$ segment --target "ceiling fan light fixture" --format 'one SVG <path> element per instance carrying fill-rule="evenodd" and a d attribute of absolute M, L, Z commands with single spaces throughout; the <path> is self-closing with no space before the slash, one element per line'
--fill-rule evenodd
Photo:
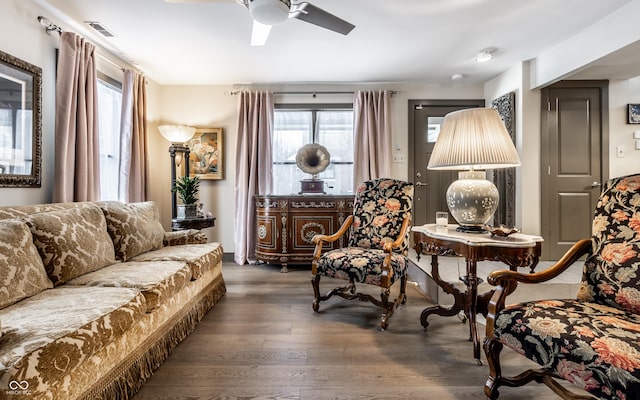
<path fill-rule="evenodd" d="M 265 25 L 276 25 L 285 22 L 289 16 L 290 6 L 290 0 L 249 0 L 249 10 L 253 19 L 258 22 Z"/>

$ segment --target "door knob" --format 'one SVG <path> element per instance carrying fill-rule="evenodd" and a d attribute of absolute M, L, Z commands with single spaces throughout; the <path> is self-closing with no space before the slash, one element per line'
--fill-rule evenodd
<path fill-rule="evenodd" d="M 591 187 L 599 187 L 601 186 L 600 182 L 594 181 L 593 183 L 592 181 Z"/>
<path fill-rule="evenodd" d="M 416 182 L 415 181 L 415 186 L 428 186 L 428 183 L 418 182 L 420 181 Z"/>

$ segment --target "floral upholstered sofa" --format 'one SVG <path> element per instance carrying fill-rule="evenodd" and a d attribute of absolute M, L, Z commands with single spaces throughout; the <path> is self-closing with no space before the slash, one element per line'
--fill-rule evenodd
<path fill-rule="evenodd" d="M 0 399 L 126 399 L 136 392 L 226 291 L 221 269 L 222 249 L 218 243 L 207 243 L 206 237 L 198 231 L 164 232 L 159 220 L 159 213 L 155 203 L 82 202 L 10 207 L 0 207 Z"/>
<path fill-rule="evenodd" d="M 487 319 L 487 335 L 485 349 L 490 368 L 490 375 L 485 387 L 485 393 L 489 399 L 497 399 L 499 386 L 519 386 L 533 381 L 542 382 L 565 399 L 593 398 L 572 393 L 553 379 L 561 377 L 598 398 L 620 400 L 640 399 L 640 175 L 632 175 L 612 179 L 606 182 L 598 202 L 592 226 L 592 237 L 578 242 L 555 264 L 546 270 L 532 274 L 522 274 L 511 271 L 493 271 L 488 278 L 489 282 L 498 285 L 490 304 Z M 505 306 L 505 296 L 515 288 L 514 282 L 537 283 L 557 276 L 583 255 L 586 255 L 583 278 L 577 299 L 552 299 Z M 510 348 L 540 365 L 540 369 L 531 369 L 513 377 L 502 376 L 499 356 L 503 346 Z M 524 285 L 521 290 L 536 289 Z"/>

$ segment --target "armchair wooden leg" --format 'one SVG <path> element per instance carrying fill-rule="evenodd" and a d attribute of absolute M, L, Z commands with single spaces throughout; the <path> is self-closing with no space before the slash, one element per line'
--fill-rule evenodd
<path fill-rule="evenodd" d="M 381 330 L 384 331 L 388 328 L 388 320 L 393 312 L 393 308 L 394 304 L 389 305 L 389 298 L 390 290 L 387 288 L 381 288 L 381 305 L 383 309 L 383 312 L 381 316 Z"/>
<path fill-rule="evenodd" d="M 405 304 L 407 299 L 406 292 L 406 287 L 408 279 L 408 276 L 405 274 L 401 279 L 400 286 L 399 303 L 404 305 Z"/>
<path fill-rule="evenodd" d="M 311 281 L 314 292 L 314 299 L 312 305 L 313 310 L 316 312 L 320 311 L 319 310 L 320 294 L 319 283 L 320 279 L 320 275 L 316 274 L 317 275 L 312 275 L 312 277 Z"/>
<path fill-rule="evenodd" d="M 499 394 L 498 388 L 501 383 L 502 374 L 499 356 L 503 346 L 503 344 L 486 336 L 483 346 L 489 367 L 489 376 L 484 387 L 484 392 L 488 399 L 494 400 L 498 398 Z"/>

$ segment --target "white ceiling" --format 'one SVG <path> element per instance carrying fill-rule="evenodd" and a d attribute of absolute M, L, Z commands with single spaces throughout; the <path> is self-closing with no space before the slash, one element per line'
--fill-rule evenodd
<path fill-rule="evenodd" d="M 449 82 L 453 73 L 465 75 L 463 82 L 482 83 L 519 62 L 531 59 L 633 0 L 312 0 L 313 4 L 356 25 L 350 35 L 344 36 L 295 19 L 290 19 L 281 25 L 274 26 L 265 47 L 249 46 L 252 21 L 246 8 L 235 2 L 218 2 L 168 3 L 163 0 L 33 0 L 51 14 L 45 16 L 63 27 L 80 33 L 131 63 L 159 84 L 332 83 L 440 83 Z M 581 74 L 590 78 L 629 77 L 629 60 L 634 63 L 631 69 L 636 76 L 639 50 L 628 50 L 604 60 Z M 99 38 L 83 21 L 98 21 L 118 37 L 109 39 Z M 497 49 L 492 62 L 480 64 L 473 60 L 478 51 L 492 47 Z"/>

